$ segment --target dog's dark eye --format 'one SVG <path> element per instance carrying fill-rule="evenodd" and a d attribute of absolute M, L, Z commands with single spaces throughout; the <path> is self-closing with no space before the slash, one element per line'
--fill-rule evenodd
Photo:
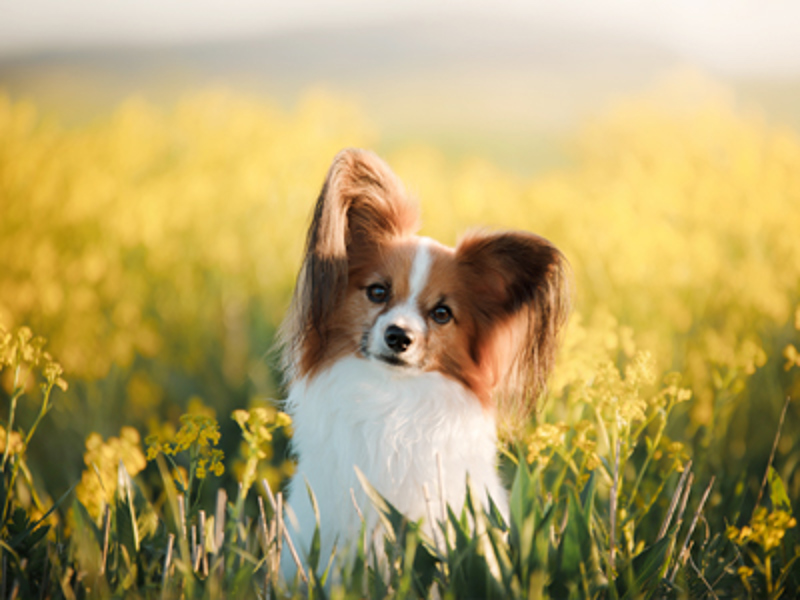
<path fill-rule="evenodd" d="M 389 287 L 382 284 L 373 284 L 366 288 L 366 294 L 369 300 L 374 303 L 384 303 L 388 301 L 389 297 Z"/>
<path fill-rule="evenodd" d="M 451 321 L 453 317 L 452 312 L 448 306 L 444 305 L 437 305 L 431 312 L 431 317 L 437 324 L 443 325 Z"/>

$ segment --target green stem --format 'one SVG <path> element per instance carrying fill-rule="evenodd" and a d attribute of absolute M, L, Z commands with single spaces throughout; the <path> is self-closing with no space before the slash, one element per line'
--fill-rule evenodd
<path fill-rule="evenodd" d="M 11 398 L 10 410 L 8 426 L 6 430 L 6 436 L 5 447 L 3 455 L 2 468 L 4 469 L 10 453 L 11 438 L 15 417 L 15 412 L 18 398 L 21 396 L 22 389 L 17 389 Z"/>
<path fill-rule="evenodd" d="M 565 465 L 565 469 L 568 468 L 576 477 L 580 475 L 580 470 L 574 459 L 576 453 L 576 449 L 572 449 L 568 452 L 564 452 L 561 447 L 554 447 L 553 449 L 554 453 L 560 456 Z"/>
<path fill-rule="evenodd" d="M 595 413 L 595 418 L 598 425 L 601 440 L 608 451 L 611 455 L 613 452 L 613 448 L 610 437 L 607 430 L 606 426 L 599 408 L 595 405 L 593 405 Z"/>
<path fill-rule="evenodd" d="M 48 384 L 43 393 L 43 400 L 39 412 L 26 437 L 24 447 L 26 450 L 39 424 L 48 411 L 49 409 L 49 400 L 51 392 L 52 392 L 53 384 Z"/>
<path fill-rule="evenodd" d="M 631 508 L 645 473 L 657 450 L 666 427 L 667 422 L 672 406 L 669 405 L 665 413 L 654 441 L 638 474 L 635 482 L 631 490 L 626 507 L 626 511 L 630 514 Z"/>
<path fill-rule="evenodd" d="M 658 411 L 655 411 L 637 426 L 635 430 L 631 432 L 631 439 L 638 439 L 647 428 L 659 414 Z M 671 405 L 667 410 L 668 413 L 671 409 Z"/>
<path fill-rule="evenodd" d="M 22 474 L 31 492 L 31 498 L 37 510 L 43 514 L 47 512 L 47 510 L 39 497 L 35 487 L 32 474 L 26 464 L 22 461 L 19 462 Z"/>
<path fill-rule="evenodd" d="M 27 449 L 34 434 L 39 424 L 49 409 L 49 400 L 52 390 L 53 384 L 49 384 L 43 391 L 43 400 L 39 413 L 32 426 L 25 438 L 20 454 L 24 453 Z M 10 503 L 12 493 L 20 468 L 23 464 L 21 455 L 14 463 L 13 469 L 8 487 L 9 492 L 6 496 L 3 508 L 2 517 L 2 523 L 5 523 Z M 10 413 L 9 426 L 6 438 L 6 447 L 3 460 L 3 468 L 5 468 L 6 462 L 9 454 L 10 440 L 10 433 L 12 429 L 17 400 L 22 395 L 23 389 L 18 387 L 12 397 Z M 37 500 L 35 490 L 31 481 L 31 489 L 36 502 Z"/>
<path fill-rule="evenodd" d="M 659 485 L 655 492 L 651 497 L 650 501 L 647 503 L 637 519 L 634 519 L 635 527 L 638 527 L 641 522 L 650 512 L 650 510 L 658 499 L 660 495 L 665 488 L 668 478 L 672 475 L 675 470 L 671 469 L 669 473 L 662 477 Z M 626 522 L 633 518 L 629 510 L 628 518 Z M 630 498 L 632 503 L 634 496 Z"/>
<path fill-rule="evenodd" d="M 186 491 L 186 499 L 187 515 L 191 504 L 192 490 L 194 482 L 197 463 L 199 452 L 199 447 L 197 443 L 192 443 L 190 450 L 189 479 Z"/>
<path fill-rule="evenodd" d="M 9 420 L 6 435 L 6 443 L 3 455 L 2 470 L 4 473 L 10 453 L 11 439 L 15 417 L 15 412 L 18 399 L 20 398 L 24 391 L 23 387 L 19 385 L 19 379 L 21 364 L 16 364 L 13 386 L 14 391 L 11 398 Z M 5 530 L 9 510 L 14 489 L 15 482 L 18 474 L 21 457 L 17 457 L 8 483 L 0 517 L 0 531 Z M 23 448 L 20 452 L 25 452 Z"/>
<path fill-rule="evenodd" d="M 499 443 L 497 444 L 499 452 L 510 460 L 515 466 L 519 466 L 519 461 L 518 457 L 511 453 L 508 449 L 505 444 Z"/>
<path fill-rule="evenodd" d="M 552 490 L 555 498 L 560 497 L 560 490 L 564 480 L 568 471 L 573 470 L 576 476 L 579 474 L 572 458 L 572 454 L 565 455 L 557 449 L 554 449 L 554 454 L 560 455 L 564 464 L 556 478 Z"/>
<path fill-rule="evenodd" d="M 6 431 L 6 442 L 3 456 L 2 467 L 3 471 L 7 462 L 10 451 L 10 442 L 14 424 L 16 407 L 18 398 L 23 394 L 24 388 L 18 385 L 21 365 L 17 364 L 14 377 L 12 388 L 14 390 L 11 399 L 8 425 Z"/>
<path fill-rule="evenodd" d="M 770 598 L 772 598 L 774 592 L 772 579 L 771 574 L 771 559 L 769 555 L 766 555 L 764 563 L 767 592 Z"/>

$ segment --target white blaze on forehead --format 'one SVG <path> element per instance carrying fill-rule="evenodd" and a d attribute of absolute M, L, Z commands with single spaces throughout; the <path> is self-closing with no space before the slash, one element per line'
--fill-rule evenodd
<path fill-rule="evenodd" d="M 429 238 L 421 237 L 419 241 L 409 277 L 409 298 L 405 303 L 414 306 L 419 295 L 427 283 L 429 277 L 432 261 L 430 247 L 434 241 Z"/>
<path fill-rule="evenodd" d="M 375 355 L 385 355 L 394 352 L 386 346 L 385 333 L 389 326 L 393 325 L 403 328 L 411 337 L 414 341 L 403 353 L 402 357 L 406 364 L 419 366 L 425 355 L 425 345 L 423 341 L 427 327 L 425 316 L 421 313 L 419 305 L 419 298 L 428 283 L 433 261 L 431 248 L 438 243 L 428 238 L 417 238 L 417 243 L 408 278 L 408 296 L 400 303 L 378 318 L 369 336 L 368 351 Z"/>
<path fill-rule="evenodd" d="M 424 318 L 420 313 L 418 305 L 418 298 L 427 284 L 431 268 L 432 260 L 430 249 L 431 244 L 436 242 L 428 238 L 419 238 L 409 275 L 408 286 L 409 294 L 405 300 L 395 306 L 385 314 L 379 318 L 377 324 L 380 330 L 392 324 L 406 329 L 412 333 L 423 333 L 426 328 L 426 323 Z"/>

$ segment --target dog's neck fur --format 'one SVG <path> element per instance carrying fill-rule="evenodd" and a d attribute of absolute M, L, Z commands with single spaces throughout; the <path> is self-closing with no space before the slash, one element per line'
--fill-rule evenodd
<path fill-rule="evenodd" d="M 354 467 L 358 467 L 377 491 L 411 520 L 425 519 L 428 534 L 433 535 L 422 487 L 426 484 L 432 500 L 430 510 L 437 520 L 442 513 L 438 485 L 437 455 L 441 457 L 445 500 L 458 512 L 464 502 L 468 471 L 475 498 L 488 508 L 488 495 L 507 518 L 507 501 L 495 466 L 496 446 L 495 420 L 463 385 L 437 372 L 404 373 L 378 362 L 352 356 L 339 361 L 311 379 L 301 379 L 291 385 L 287 403 L 294 419 L 294 447 L 300 457 L 297 472 L 290 485 L 290 503 L 297 517 L 299 545 L 307 552 L 316 520 L 305 488 L 307 482 L 316 496 L 324 500 L 319 503 L 323 562 L 335 544 L 357 540 L 361 525 L 351 492 L 366 518 L 368 531 L 377 525 L 377 516 L 358 481 Z"/>

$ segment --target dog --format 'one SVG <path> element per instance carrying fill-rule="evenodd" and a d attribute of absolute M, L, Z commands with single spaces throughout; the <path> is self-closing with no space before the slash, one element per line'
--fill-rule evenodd
<path fill-rule="evenodd" d="M 418 234 L 419 210 L 387 163 L 369 151 L 348 148 L 335 157 L 316 204 L 291 305 L 279 335 L 288 392 L 286 405 L 293 418 L 293 448 L 298 457 L 297 471 L 289 486 L 289 500 L 296 517 L 294 536 L 301 553 L 308 551 L 318 519 L 307 488 L 313 491 L 318 509 L 322 561 L 336 548 L 353 548 L 365 518 L 367 531 L 373 531 L 379 519 L 357 477 L 357 468 L 383 497 L 411 520 L 425 519 L 424 530 L 433 535 L 430 515 L 441 515 L 444 502 L 458 509 L 464 504 L 469 479 L 474 500 L 489 510 L 490 500 L 508 521 L 508 499 L 497 470 L 497 419 L 525 424 L 553 366 L 559 335 L 568 315 L 568 264 L 561 252 L 544 238 L 522 231 L 470 233 L 453 249 Z"/>

